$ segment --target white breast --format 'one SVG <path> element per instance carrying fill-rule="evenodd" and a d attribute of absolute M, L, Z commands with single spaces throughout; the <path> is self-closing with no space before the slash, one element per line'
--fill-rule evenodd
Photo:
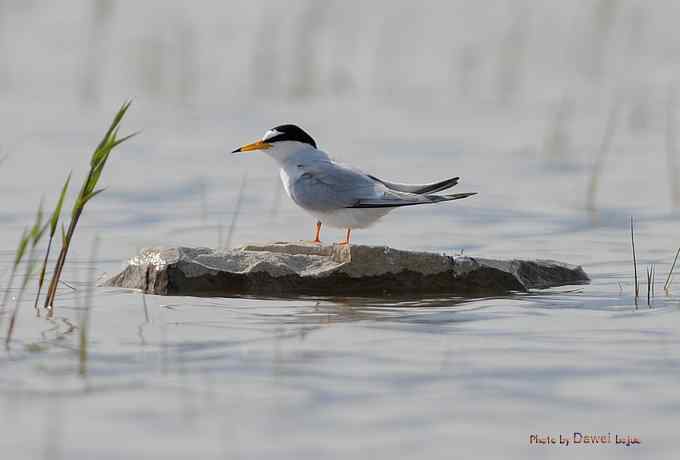
<path fill-rule="evenodd" d="M 291 179 L 289 175 L 284 168 L 280 168 L 280 172 L 279 170 L 281 180 L 285 190 L 288 196 L 291 197 L 290 189 L 291 185 Z"/>
<path fill-rule="evenodd" d="M 359 229 L 366 228 L 372 225 L 395 208 L 347 208 L 325 213 L 313 213 L 325 225 L 336 228 L 345 228 Z"/>
<path fill-rule="evenodd" d="M 283 165 L 280 169 L 280 177 L 287 194 L 292 200 L 292 196 L 290 191 L 294 182 L 299 179 L 304 172 L 301 168 L 298 167 L 296 163 L 290 163 L 290 162 Z"/>

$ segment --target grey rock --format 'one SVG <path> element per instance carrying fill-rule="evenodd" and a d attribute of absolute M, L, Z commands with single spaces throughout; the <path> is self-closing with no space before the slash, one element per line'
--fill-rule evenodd
<path fill-rule="evenodd" d="M 250 245 L 227 251 L 217 251 L 207 248 L 174 247 L 145 249 L 130 261 L 125 269 L 104 284 L 110 286 L 138 289 L 150 294 L 215 296 L 226 295 L 257 295 L 287 297 L 296 295 L 359 296 L 437 293 L 462 294 L 496 294 L 573 284 L 585 284 L 590 280 L 581 267 L 549 260 L 498 260 L 399 250 L 383 246 L 343 245 L 322 246 L 311 243 L 281 243 Z"/>

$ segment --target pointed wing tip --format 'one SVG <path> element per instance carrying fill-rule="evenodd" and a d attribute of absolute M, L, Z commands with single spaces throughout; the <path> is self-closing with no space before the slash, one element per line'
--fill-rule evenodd
<path fill-rule="evenodd" d="M 467 193 L 462 193 L 458 194 L 450 195 L 451 196 L 462 198 L 465 198 L 470 197 L 476 195 L 478 195 L 478 192 L 465 192 Z"/>
<path fill-rule="evenodd" d="M 478 192 L 465 192 L 467 193 L 462 193 L 446 195 L 434 195 L 437 196 L 442 197 L 445 199 L 439 201 L 448 201 L 462 199 L 470 197 L 478 194 Z"/>

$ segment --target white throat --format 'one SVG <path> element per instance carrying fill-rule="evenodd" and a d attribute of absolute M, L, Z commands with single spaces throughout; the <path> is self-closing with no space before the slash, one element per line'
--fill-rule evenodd
<path fill-rule="evenodd" d="M 276 160 L 279 165 L 283 167 L 292 162 L 306 162 L 311 160 L 328 159 L 328 155 L 324 152 L 315 148 L 311 145 L 295 141 L 280 141 L 272 144 L 272 147 L 264 151 L 268 155 Z"/>

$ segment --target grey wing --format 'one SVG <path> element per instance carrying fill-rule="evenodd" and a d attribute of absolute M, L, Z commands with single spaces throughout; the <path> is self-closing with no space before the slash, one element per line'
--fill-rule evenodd
<path fill-rule="evenodd" d="M 404 184 L 385 181 L 374 176 L 368 176 L 381 183 L 391 190 L 401 192 L 420 194 L 427 194 L 442 191 L 457 185 L 460 178 L 456 177 L 432 183 L 424 184 Z"/>
<path fill-rule="evenodd" d="M 443 195 L 422 195 L 418 194 L 389 191 L 381 197 L 370 199 L 361 199 L 354 203 L 350 208 L 388 208 L 426 204 L 430 204 L 461 199 L 469 197 L 478 194 L 473 192 Z"/>
<path fill-rule="evenodd" d="M 358 170 L 329 161 L 319 161 L 312 164 L 300 165 L 302 173 L 291 185 L 291 196 L 296 203 L 304 208 L 319 211 L 327 211 L 344 208 L 353 207 L 362 200 L 379 199 L 382 195 L 381 190 L 385 189 L 384 185 Z"/>

